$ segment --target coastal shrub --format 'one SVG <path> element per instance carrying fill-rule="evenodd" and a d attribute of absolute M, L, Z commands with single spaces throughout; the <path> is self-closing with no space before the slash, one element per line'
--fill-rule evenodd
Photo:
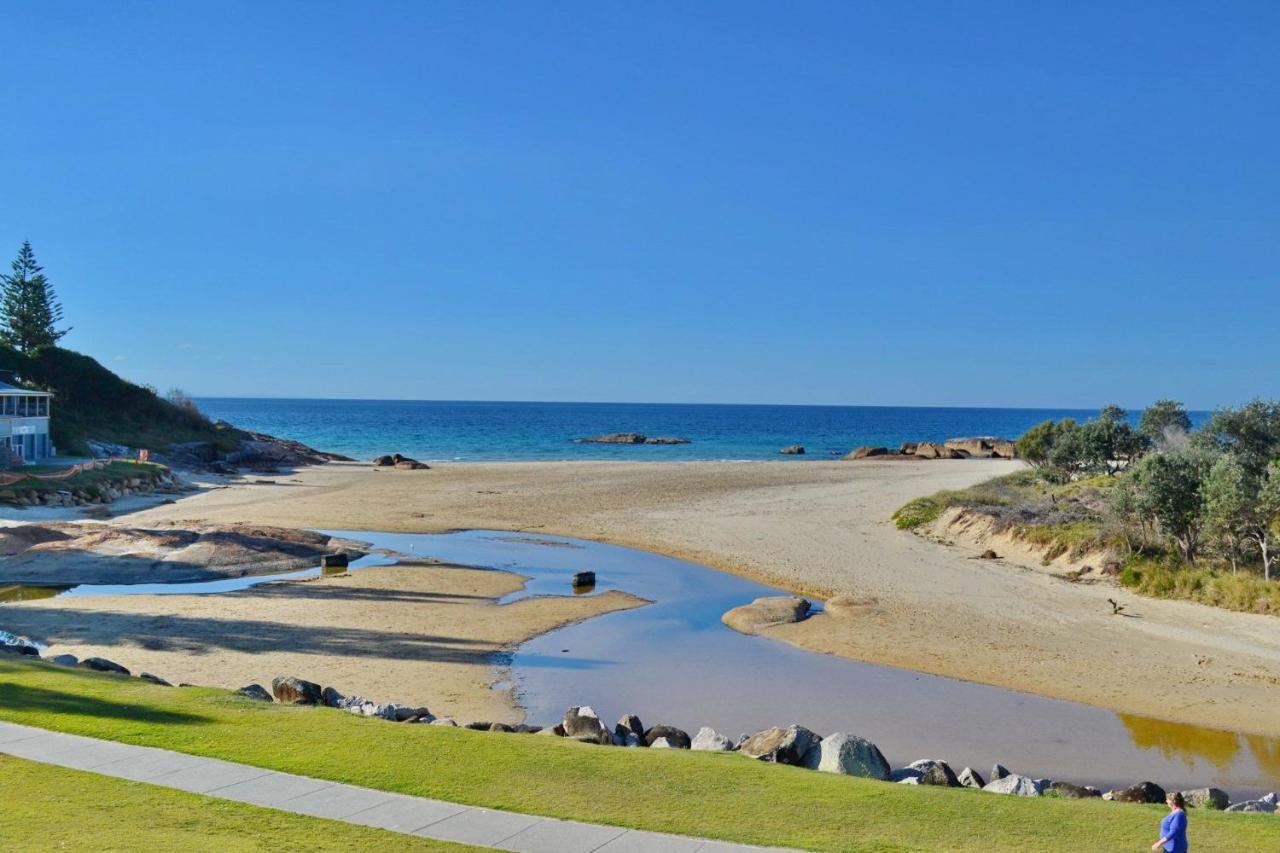
<path fill-rule="evenodd" d="M 1168 557 L 1161 559 L 1137 558 L 1124 567 L 1118 579 L 1122 585 L 1140 594 L 1154 597 L 1187 600 L 1235 611 L 1280 615 L 1280 586 L 1251 572 L 1232 573 L 1217 567 L 1187 567 Z"/>
<path fill-rule="evenodd" d="M 942 492 L 937 495 L 915 499 L 897 510 L 892 517 L 898 529 L 909 530 L 931 523 L 939 517 L 945 505 L 940 499 Z"/>

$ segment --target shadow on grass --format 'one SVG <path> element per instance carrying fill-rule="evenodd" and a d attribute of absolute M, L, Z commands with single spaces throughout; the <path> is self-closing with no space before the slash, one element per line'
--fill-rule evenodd
<path fill-rule="evenodd" d="M 212 718 L 201 715 L 152 707 L 141 703 L 124 704 L 79 694 L 0 681 L 0 707 L 18 712 L 31 711 L 61 715 L 72 715 L 166 724 L 197 724 L 213 722 Z"/>

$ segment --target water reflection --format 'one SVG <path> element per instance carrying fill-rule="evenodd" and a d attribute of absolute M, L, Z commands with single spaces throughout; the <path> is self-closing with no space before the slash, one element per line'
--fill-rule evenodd
<path fill-rule="evenodd" d="M 29 601 L 54 597 L 70 589 L 70 586 L 33 586 L 13 584 L 9 585 L 0 585 L 0 603 Z"/>

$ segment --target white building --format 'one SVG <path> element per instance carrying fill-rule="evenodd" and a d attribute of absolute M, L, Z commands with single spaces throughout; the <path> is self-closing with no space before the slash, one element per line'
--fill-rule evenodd
<path fill-rule="evenodd" d="M 0 381 L 0 465 L 19 465 L 45 461 L 54 456 L 54 450 L 49 433 L 49 418 L 52 393 L 23 389 Z"/>

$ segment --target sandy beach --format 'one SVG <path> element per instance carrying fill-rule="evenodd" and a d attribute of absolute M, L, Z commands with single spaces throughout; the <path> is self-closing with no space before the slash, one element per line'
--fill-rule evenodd
<path fill-rule="evenodd" d="M 337 463 L 280 476 L 274 484 L 248 484 L 207 492 L 121 517 L 116 523 L 138 526 L 160 521 L 267 524 L 294 527 L 420 532 L 483 528 L 562 534 L 646 549 L 692 560 L 821 598 L 837 593 L 858 596 L 863 603 L 842 615 L 821 615 L 803 623 L 770 629 L 769 635 L 809 649 L 1084 702 L 1122 712 L 1265 735 L 1280 735 L 1273 702 L 1280 679 L 1280 631 L 1273 617 L 1223 611 L 1188 603 L 1140 598 L 1109 585 L 1074 586 L 1037 567 L 975 559 L 972 550 L 938 544 L 896 529 L 888 517 L 904 501 L 943 488 L 961 488 L 1014 469 L 1018 463 L 995 460 L 919 462 L 616 463 L 612 462 L 456 464 L 420 471 L 378 471 L 365 464 Z M 501 644 L 519 635 L 496 633 L 504 621 L 483 616 L 514 608 L 453 609 L 456 620 L 432 632 Z M 369 660 L 331 645 L 324 654 L 302 652 L 337 684 L 364 684 L 357 675 Z M 476 691 L 494 677 L 492 667 L 480 667 L 450 695 L 451 713 L 501 714 Z M 248 637 L 241 651 L 212 646 L 199 650 L 212 674 L 239 655 L 258 655 L 250 681 L 268 677 L 269 639 L 256 648 Z M 277 611 L 237 611 L 234 618 L 294 622 L 299 612 L 318 627 L 337 616 L 281 604 L 273 591 Z M 163 602 L 164 611 L 191 618 L 229 618 L 212 599 Z M 502 577 L 454 573 L 429 581 L 437 594 L 458 594 Z M 561 610 L 568 600 L 524 627 L 528 630 L 588 614 Z M 138 610 L 140 603 L 94 599 L 88 610 Z M 1123 601 L 1131 618 L 1113 616 L 1108 596 Z M 373 583 L 374 570 L 365 570 L 352 583 Z M 388 699 L 412 698 L 388 685 Z M 357 623 L 381 609 L 349 617 Z M 250 591 L 226 599 L 262 597 Z"/>

